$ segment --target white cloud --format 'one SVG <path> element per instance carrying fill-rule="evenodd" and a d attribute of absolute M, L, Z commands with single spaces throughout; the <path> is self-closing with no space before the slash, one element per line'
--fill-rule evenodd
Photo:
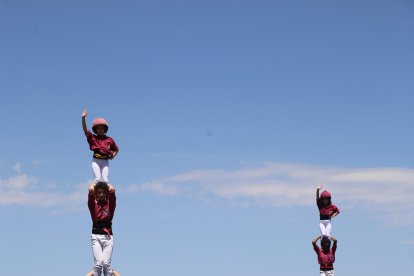
<path fill-rule="evenodd" d="M 151 184 L 133 185 L 129 192 L 148 190 L 172 195 L 181 194 L 196 195 L 204 197 L 213 197 L 225 200 L 239 201 L 244 204 L 263 204 L 275 206 L 307 206 L 314 205 L 316 185 L 323 184 L 332 194 L 334 203 L 349 206 L 362 206 L 374 209 L 378 208 L 394 213 L 404 211 L 405 213 L 414 211 L 414 201 L 412 196 L 414 192 L 414 170 L 403 168 L 374 168 L 358 169 L 290 164 L 284 164 L 268 162 L 258 167 L 247 167 L 234 170 L 198 170 L 176 175 L 158 180 Z M 143 189 L 147 186 L 155 185 L 152 189 Z M 170 189 L 175 192 L 166 193 Z"/>
<path fill-rule="evenodd" d="M 314 205 L 316 185 L 323 184 L 332 194 L 334 203 L 340 207 L 351 208 L 357 206 L 372 210 L 381 210 L 376 214 L 385 215 L 410 214 L 414 211 L 414 202 L 412 198 L 414 191 L 414 170 L 405 168 L 374 168 L 358 169 L 321 166 L 314 166 L 299 164 L 284 164 L 268 162 L 256 167 L 245 167 L 233 170 L 213 170 L 209 169 L 193 171 L 147 182 L 134 184 L 120 190 L 122 192 L 150 192 L 170 196 L 195 196 L 207 202 L 220 200 L 245 206 L 253 204 L 268 205 L 277 207 L 292 206 L 309 206 Z M 22 173 L 6 179 L 0 179 L 0 205 L 12 204 L 43 207 L 59 206 L 64 207 L 77 208 L 86 201 L 86 191 L 88 183 L 81 183 L 72 191 L 68 193 L 58 190 L 58 186 L 51 186 L 41 182 L 37 178 Z M 403 221 L 407 223 L 414 223 L 414 219 L 410 219 L 405 215 Z M 396 220 L 402 216 L 395 216 Z"/>
<path fill-rule="evenodd" d="M 175 187 L 171 185 L 166 185 L 162 183 L 158 182 L 152 182 L 150 183 L 138 184 L 130 185 L 127 190 L 128 192 L 149 191 L 150 191 L 162 194 L 170 195 L 174 195 L 178 193 L 178 189 Z"/>
<path fill-rule="evenodd" d="M 74 191 L 66 194 L 60 191 L 45 191 L 44 187 L 42 188 L 37 178 L 23 174 L 18 174 L 18 175 L 5 179 L 0 179 L 0 205 L 10 205 L 12 204 L 19 205 L 44 207 L 59 206 L 71 206 L 73 207 L 81 203 L 86 201 L 87 184 L 78 185 Z"/>
<path fill-rule="evenodd" d="M 17 191 L 25 189 L 29 189 L 33 187 L 37 184 L 38 180 L 34 177 L 29 176 L 25 174 L 19 174 L 19 175 L 11 177 L 7 179 L 0 179 L 0 187 L 1 191 L 11 191 L 15 190 Z"/>

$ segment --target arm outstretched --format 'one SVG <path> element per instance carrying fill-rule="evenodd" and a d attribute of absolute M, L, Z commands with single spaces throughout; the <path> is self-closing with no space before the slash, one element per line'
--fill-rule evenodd
<path fill-rule="evenodd" d="M 82 124 L 83 130 L 86 136 L 87 131 L 88 131 L 86 123 L 87 110 L 84 110 L 82 113 Z"/>
<path fill-rule="evenodd" d="M 321 185 L 319 185 L 316 190 L 316 199 L 319 199 L 320 197 L 320 193 L 319 195 L 320 190 L 324 187 Z"/>

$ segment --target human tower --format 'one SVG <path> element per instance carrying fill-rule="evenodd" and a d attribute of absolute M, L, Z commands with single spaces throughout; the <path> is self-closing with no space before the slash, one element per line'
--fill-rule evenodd
<path fill-rule="evenodd" d="M 112 221 L 116 206 L 116 200 L 115 189 L 113 185 L 109 183 L 109 160 L 112 160 L 117 154 L 119 150 L 115 142 L 111 137 L 107 136 L 109 125 L 104 118 L 97 118 L 92 121 L 92 132 L 87 127 L 86 120 L 87 112 L 85 109 L 82 113 L 82 126 L 90 149 L 93 153 L 92 162 L 92 169 L 94 176 L 94 182 L 89 186 L 88 193 L 88 206 L 93 224 L 91 234 L 91 244 L 94 262 L 92 270 L 86 276 L 101 276 L 101 272 L 106 276 L 121 276 L 112 267 L 111 262 L 113 247 L 113 242 Z"/>
<path fill-rule="evenodd" d="M 331 219 L 337 216 L 340 212 L 338 208 L 331 202 L 331 194 L 326 190 L 320 194 L 320 190 L 322 190 L 324 186 L 319 185 L 316 190 L 316 200 L 317 206 L 319 210 L 320 216 L 320 220 L 319 224 L 321 235 L 315 238 L 312 242 L 313 247 L 318 257 L 318 262 L 320 266 L 320 276 L 334 276 L 334 269 L 333 264 L 335 261 L 335 254 L 337 246 L 337 239 L 331 235 L 332 226 L 331 223 Z M 316 244 L 319 239 L 320 241 L 320 247 Z"/>
<path fill-rule="evenodd" d="M 88 205 L 93 223 L 92 228 L 91 243 L 94 261 L 92 271 L 87 274 L 87 276 L 101 276 L 101 272 L 106 276 L 121 276 L 112 267 L 111 262 L 113 247 L 113 242 L 112 221 L 116 206 L 116 200 L 115 189 L 113 185 L 109 183 L 109 160 L 112 160 L 117 154 L 119 149 L 113 138 L 107 136 L 109 125 L 104 118 L 97 118 L 92 121 L 92 132 L 87 127 L 86 120 L 87 112 L 86 110 L 82 112 L 82 126 L 90 149 L 93 153 L 92 162 L 92 169 L 94 176 L 94 182 L 89 186 L 88 195 Z M 340 213 L 339 209 L 331 202 L 331 194 L 326 190 L 320 193 L 324 186 L 319 185 L 316 190 L 316 201 L 320 216 L 320 220 L 319 225 L 321 234 L 312 241 L 313 247 L 318 257 L 318 262 L 320 266 L 320 276 L 334 276 L 334 270 L 335 254 L 337 246 L 337 239 L 331 235 L 332 226 L 330 221 Z M 316 243 L 320 240 L 320 246 Z"/>

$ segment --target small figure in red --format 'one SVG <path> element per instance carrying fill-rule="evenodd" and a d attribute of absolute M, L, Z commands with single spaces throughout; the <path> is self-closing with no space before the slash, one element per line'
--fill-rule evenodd
<path fill-rule="evenodd" d="M 331 202 L 331 194 L 327 191 L 326 190 L 322 192 L 320 196 L 319 195 L 320 190 L 324 187 L 320 184 L 317 188 L 316 193 L 316 200 L 317 206 L 319 210 L 320 216 L 320 222 L 319 224 L 322 237 L 323 236 L 330 237 L 331 235 L 331 230 L 332 228 L 331 223 L 331 219 L 337 216 L 340 212 L 338 208 Z"/>
<path fill-rule="evenodd" d="M 94 174 L 95 182 L 100 181 L 110 183 L 108 178 L 109 174 L 109 160 L 114 158 L 117 154 L 119 150 L 118 146 L 113 139 L 106 134 L 108 130 L 109 126 L 106 120 L 102 118 L 95 118 L 92 124 L 92 129 L 95 134 L 88 130 L 86 122 L 87 110 L 82 111 L 82 126 L 88 142 L 91 151 L 93 151 L 92 168 Z"/>

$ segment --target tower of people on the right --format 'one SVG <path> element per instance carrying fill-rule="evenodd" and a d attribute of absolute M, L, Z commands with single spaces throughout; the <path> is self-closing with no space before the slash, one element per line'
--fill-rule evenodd
<path fill-rule="evenodd" d="M 335 261 L 335 254 L 337 246 L 337 239 L 331 235 L 332 227 L 331 220 L 339 214 L 340 212 L 337 206 L 334 205 L 331 200 L 331 195 L 326 189 L 321 193 L 319 192 L 323 189 L 323 185 L 319 185 L 316 190 L 316 203 L 319 210 L 320 220 L 319 224 L 321 235 L 316 237 L 312 242 L 315 251 L 318 257 L 318 262 L 320 266 L 320 276 L 334 276 L 334 269 L 333 264 Z M 320 247 L 318 246 L 317 241 L 320 240 Z"/>

